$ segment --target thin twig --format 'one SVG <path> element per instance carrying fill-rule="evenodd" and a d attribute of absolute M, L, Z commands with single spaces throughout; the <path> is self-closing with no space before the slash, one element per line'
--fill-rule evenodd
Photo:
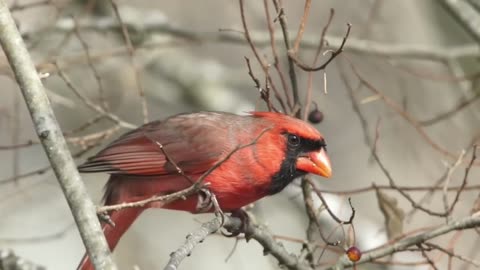
<path fill-rule="evenodd" d="M 287 25 L 285 11 L 279 0 L 273 0 L 274 6 L 277 13 L 283 35 L 283 39 L 287 52 L 291 50 L 289 34 Z M 297 78 L 295 67 L 293 60 L 289 56 L 288 59 L 289 74 L 291 85 L 291 90 L 293 94 L 293 100 L 294 106 L 300 107 L 299 92 Z"/>
<path fill-rule="evenodd" d="M 416 119 L 404 110 L 399 105 L 379 91 L 376 87 L 367 80 L 361 76 L 353 64 L 349 59 L 345 57 L 350 64 L 351 69 L 359 81 L 375 94 L 378 95 L 385 104 L 397 113 L 411 125 L 412 125 L 422 138 L 434 149 L 440 153 L 451 158 L 457 159 L 456 155 L 452 153 L 443 147 L 438 144 L 429 136 Z"/>
<path fill-rule="evenodd" d="M 451 180 L 453 173 L 457 167 L 461 164 L 464 156 L 466 152 L 462 149 L 461 153 L 458 158 L 454 163 L 452 166 L 451 165 L 447 171 L 447 173 L 443 189 L 443 199 L 445 212 L 449 212 L 448 193 L 448 187 L 451 181 Z M 458 194 L 464 188 L 463 184 L 461 188 L 457 193 Z M 448 223 L 448 215 L 446 219 Z"/>
<path fill-rule="evenodd" d="M 311 4 L 311 0 L 305 0 L 304 11 L 300 22 L 299 29 L 297 32 L 297 36 L 296 36 L 293 48 L 293 52 L 298 53 L 298 52 L 300 45 L 304 32 L 306 23 L 308 19 L 308 17 L 310 13 Z"/>
<path fill-rule="evenodd" d="M 480 56 L 480 49 L 475 43 L 471 43 L 463 45 L 446 47 L 432 46 L 424 46 L 416 44 L 392 44 L 370 40 L 350 37 L 348 43 L 344 46 L 344 50 L 357 54 L 395 58 L 436 61 L 441 62 L 466 58 L 474 58 Z M 218 43 L 218 42 L 242 45 L 249 45 L 246 41 L 243 35 L 239 35 L 237 31 L 204 32 L 199 33 L 190 29 L 180 27 L 176 24 L 171 22 L 165 22 L 162 18 L 156 22 L 150 22 L 147 24 L 141 24 L 143 17 L 138 17 L 123 21 L 126 26 L 132 31 L 136 31 L 137 34 L 147 33 L 151 35 L 159 34 L 168 35 L 190 41 L 211 42 Z M 79 26 L 87 30 L 103 32 L 113 31 L 117 32 L 121 30 L 117 21 L 110 18 L 101 17 L 96 20 L 91 18 L 86 19 L 79 21 Z M 271 47 L 270 33 L 259 31 L 252 32 L 251 40 L 258 48 Z M 54 27 L 53 31 L 62 32 L 71 31 L 73 27 L 73 23 L 69 22 L 70 18 L 61 18 Z M 311 49 L 316 49 L 318 46 L 318 36 L 310 36 L 304 35 L 300 48 Z M 333 36 L 325 36 L 325 38 L 331 48 L 339 48 L 343 41 L 343 37 Z M 274 39 L 276 43 L 285 43 L 285 37 L 282 35 Z M 280 18 L 284 15 L 283 8 L 280 10 L 277 3 L 276 11 Z M 295 42 L 290 39 L 286 42 Z"/>
<path fill-rule="evenodd" d="M 353 222 L 355 215 L 356 212 L 352 205 L 351 201 L 349 198 L 349 203 L 351 210 L 351 214 L 348 220 L 344 221 L 337 217 L 329 207 L 322 195 L 320 190 L 316 187 L 315 183 L 309 178 L 306 178 L 306 181 L 312 186 L 313 190 L 317 195 L 322 202 L 325 208 L 333 219 L 338 223 L 342 225 L 345 225 L 350 224 Z"/>
<path fill-rule="evenodd" d="M 330 63 L 332 61 L 340 54 L 343 52 L 343 49 L 350 33 L 351 28 L 351 24 L 347 22 L 347 30 L 345 36 L 344 36 L 339 48 L 331 52 L 330 56 L 324 63 L 317 67 L 312 67 L 305 64 L 298 58 L 296 53 L 292 51 L 288 51 L 289 58 L 292 59 L 295 64 L 302 69 L 302 70 L 311 72 L 325 69 Z"/>
<path fill-rule="evenodd" d="M 80 43 L 84 50 L 88 65 L 94 76 L 97 82 L 100 99 L 102 108 L 106 111 L 108 111 L 108 106 L 105 95 L 105 90 L 103 84 L 102 79 L 96 67 L 93 62 L 92 57 L 88 43 L 84 40 L 81 34 L 79 29 L 77 20 L 73 17 L 72 16 L 72 20 L 74 21 L 75 29 L 74 27 L 74 32 L 80 42 Z"/>
<path fill-rule="evenodd" d="M 426 250 L 422 245 L 422 243 L 418 243 L 420 244 L 417 244 L 417 246 L 419 249 L 423 257 L 426 259 L 428 263 L 434 270 L 438 270 L 438 269 L 435 264 L 429 256 L 427 255 Z"/>
<path fill-rule="evenodd" d="M 472 98 L 464 100 L 460 102 L 451 109 L 450 109 L 435 116 L 429 119 L 424 120 L 420 120 L 419 123 L 424 126 L 428 126 L 433 125 L 439 122 L 447 119 L 455 115 L 459 112 L 460 112 L 464 109 L 473 104 L 477 101 L 480 100 L 480 91 L 478 91 Z"/>
<path fill-rule="evenodd" d="M 455 196 L 454 200 L 451 205 L 448 211 L 449 214 L 453 212 L 454 208 L 457 203 L 459 199 L 460 195 L 465 188 L 467 184 L 469 173 L 476 159 L 477 144 L 473 146 L 472 157 L 470 161 L 465 170 L 465 172 L 462 183 L 459 190 L 458 191 Z"/>
<path fill-rule="evenodd" d="M 325 236 L 322 229 L 323 227 L 320 221 L 318 214 L 319 214 L 319 210 L 315 208 L 312 195 L 313 191 L 312 192 L 313 186 L 308 183 L 307 177 L 303 177 L 302 182 L 302 186 L 303 200 L 305 204 L 306 212 L 311 224 L 315 224 L 317 226 L 320 237 L 324 241 L 327 246 L 337 246 L 342 242 L 339 240 L 333 242 L 328 239 L 334 233 L 332 232 L 329 236 Z"/>
<path fill-rule="evenodd" d="M 121 32 L 129 54 L 132 69 L 133 69 L 135 81 L 140 99 L 141 99 L 142 110 L 143 116 L 143 122 L 148 124 L 149 119 L 149 115 L 145 93 L 141 79 L 141 74 L 135 59 L 135 49 L 130 38 L 129 31 L 127 27 L 124 23 L 118 7 L 115 0 L 110 0 L 112 6 L 116 17 L 121 27 Z"/>
<path fill-rule="evenodd" d="M 273 111 L 278 112 L 278 111 L 271 102 L 270 100 L 269 89 L 263 89 L 260 84 L 259 80 L 254 76 L 250 63 L 250 60 L 246 57 L 245 56 L 246 65 L 247 63 L 248 73 L 249 75 L 254 82 L 255 86 L 259 92 L 261 97 L 267 105 L 269 111 Z M 268 76 L 266 79 L 266 84 L 268 87 Z"/>
<path fill-rule="evenodd" d="M 461 255 L 455 253 L 451 250 L 448 250 L 438 245 L 433 243 L 428 242 L 423 244 L 425 244 L 425 245 L 435 249 L 440 250 L 440 251 L 458 259 L 466 262 L 475 266 L 476 267 L 480 267 L 480 262 L 473 260 Z"/>
<path fill-rule="evenodd" d="M 284 91 L 285 99 L 286 97 L 286 102 L 290 110 L 293 108 L 293 103 L 291 93 L 289 90 L 284 74 L 280 66 L 280 63 L 276 46 L 275 37 L 275 31 L 273 21 L 270 15 L 269 5 L 268 4 L 269 0 L 264 0 L 264 5 L 265 15 L 267 22 L 268 30 L 270 38 L 270 45 L 274 59 L 274 66 L 280 79 L 281 84 Z"/>
<path fill-rule="evenodd" d="M 57 66 L 58 74 L 65 83 L 74 94 L 86 105 L 93 110 L 111 120 L 115 123 L 125 128 L 132 129 L 136 128 L 136 126 L 121 119 L 116 115 L 106 111 L 102 107 L 97 105 L 91 100 L 86 96 L 82 94 L 80 90 L 76 87 L 67 75 L 60 67 L 58 63 L 54 63 Z"/>
<path fill-rule="evenodd" d="M 257 49 L 251 39 L 250 33 L 247 25 L 246 20 L 244 8 L 244 2 L 243 0 L 239 0 L 240 13 L 242 22 L 243 30 L 244 28 L 244 37 L 249 45 L 257 61 L 260 65 L 262 69 L 269 81 L 277 101 L 278 101 L 282 109 L 282 110 L 286 112 L 287 110 L 285 102 L 279 93 L 276 87 L 274 82 L 270 76 L 268 76 L 268 64 L 264 62 L 264 61 L 260 56 Z"/>
<path fill-rule="evenodd" d="M 327 22 L 323 28 L 321 34 L 318 46 L 315 53 L 315 58 L 314 58 L 312 66 L 316 65 L 317 62 L 320 57 L 321 52 L 323 49 L 325 42 L 325 36 L 333 20 L 334 15 L 335 13 L 333 8 L 331 8 L 329 16 Z M 303 120 L 306 121 L 310 112 L 310 107 L 312 102 L 313 82 L 313 74 L 314 73 L 310 72 L 308 73 L 307 92 L 305 96 L 305 107 Z M 324 82 L 325 86 L 324 88 L 326 94 L 326 77 L 324 72 Z"/>

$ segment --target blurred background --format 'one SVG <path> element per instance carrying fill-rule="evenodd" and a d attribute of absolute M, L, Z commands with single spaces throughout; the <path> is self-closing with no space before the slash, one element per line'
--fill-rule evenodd
<path fill-rule="evenodd" d="M 428 0 L 420 1 L 389 1 L 385 0 L 345 1 L 313 1 L 298 56 L 310 65 L 332 7 L 335 13 L 327 34 L 324 61 L 329 57 L 328 49 L 337 49 L 345 35 L 347 22 L 353 24 L 343 52 L 323 71 L 313 73 L 313 99 L 325 118 L 316 126 L 326 137 L 334 172 L 332 180 L 315 179 L 335 213 L 346 219 L 350 214 L 347 198 L 351 197 L 355 209 L 355 245 L 364 250 L 379 246 L 398 234 L 446 222 L 443 218 L 412 210 L 412 204 L 392 189 L 378 194 L 374 190 L 346 195 L 339 192 L 390 184 L 371 157 L 372 144 L 398 185 L 416 187 L 443 186 L 446 174 L 465 149 L 465 161 L 470 158 L 472 146 L 480 137 L 479 45 L 480 31 L 473 26 L 480 21 L 480 7 L 473 1 Z M 244 56 L 251 58 L 254 74 L 263 82 L 265 77 L 243 36 L 238 2 L 214 0 L 194 1 L 116 1 L 118 15 L 109 1 L 36 0 L 8 2 L 37 66 L 60 124 L 79 163 L 127 130 L 126 123 L 141 125 L 146 120 L 161 119 L 178 113 L 205 110 L 225 111 L 237 113 L 266 109 L 253 82 L 247 73 Z M 0 104 L 0 250 L 11 250 L 23 258 L 50 269 L 74 269 L 85 251 L 65 200 L 32 127 L 31 121 L 6 59 L 2 57 L 0 67 L 2 89 Z M 168 260 L 169 254 L 184 242 L 185 236 L 212 216 L 156 210 L 147 210 L 125 235 L 114 253 L 120 269 L 160 269 Z M 197 247 L 180 267 L 185 269 L 278 269 L 278 263 L 271 256 L 263 256 L 263 249 L 258 243 L 232 240 L 216 234 Z M 266 224 L 274 235 L 297 240 L 280 240 L 290 252 L 298 254 L 303 246 L 297 241 L 305 239 L 308 223 L 298 182 L 281 193 L 264 199 L 254 205 L 252 211 L 259 223 Z M 245 14 L 249 29 L 262 57 L 273 64 L 263 1 L 245 1 Z M 433 242 L 479 262 L 479 235 L 471 230 L 443 236 Z M 403 252 L 384 259 L 384 264 L 361 266 L 357 269 L 431 269 L 420 252 Z M 479 196 L 479 171 L 477 164 L 472 167 L 466 190 L 462 192 L 451 218 L 460 218 L 470 214 Z M 295 37 L 304 8 L 302 1 L 283 1 L 291 38 Z M 443 211 L 442 191 L 430 194 L 424 190 L 409 193 L 417 201 L 427 198 L 421 205 L 436 211 Z M 82 177 L 94 201 L 99 204 L 107 174 L 88 175 Z M 448 256 L 440 252 L 430 252 L 437 269 L 475 269 L 475 265 L 456 259 L 449 267 Z M 451 172 L 449 185 L 458 187 L 462 183 L 467 162 L 460 162 Z M 308 73 L 296 68 L 302 103 L 308 86 Z M 281 34 L 277 32 L 277 47 L 282 68 L 287 75 L 286 55 Z M 327 252 L 320 260 L 319 270 L 333 263 L 342 251 L 339 247 L 336 252 Z M 104 108 L 124 121 L 119 124 L 99 115 L 95 108 Z M 325 214 L 326 234 L 335 226 Z M 345 236 L 341 233 L 331 238 L 344 240 Z M 129 42 L 124 37 L 125 28 L 129 35 Z M 456 193 L 449 193 L 450 203 Z"/>

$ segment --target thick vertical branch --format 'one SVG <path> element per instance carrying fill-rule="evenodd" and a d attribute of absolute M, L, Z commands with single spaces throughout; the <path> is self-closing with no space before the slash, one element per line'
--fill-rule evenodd
<path fill-rule="evenodd" d="M 42 84 L 32 61 L 5 2 L 0 0 L 0 42 L 11 66 L 24 97 L 27 106 L 29 110 L 37 133 L 70 207 L 88 253 L 96 269 L 117 269 L 110 255 L 109 249 L 97 218 L 94 204 L 89 198 L 58 124 Z"/>

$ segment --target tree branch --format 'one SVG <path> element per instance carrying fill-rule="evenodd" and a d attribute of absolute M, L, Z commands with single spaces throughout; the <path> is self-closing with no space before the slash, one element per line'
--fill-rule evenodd
<path fill-rule="evenodd" d="M 243 226 L 241 220 L 236 217 L 224 216 L 223 218 L 219 216 L 214 219 L 201 225 L 199 229 L 192 233 L 188 234 L 185 243 L 170 255 L 170 259 L 164 270 L 176 270 L 182 261 L 184 259 L 191 254 L 196 245 L 203 242 L 203 241 L 207 236 L 216 232 L 222 227 L 222 218 L 223 220 L 223 227 L 230 231 L 236 231 Z M 280 264 L 285 266 L 289 269 L 302 270 L 310 270 L 313 269 L 304 262 L 300 260 L 294 255 L 289 253 L 283 246 L 283 245 L 275 240 L 275 236 L 268 231 L 266 227 L 254 223 L 250 220 L 244 233 L 258 242 L 263 246 L 265 254 L 270 254 L 276 258 Z"/>
<path fill-rule="evenodd" d="M 0 0 L 0 42 L 11 66 L 24 97 L 27 106 L 30 112 L 36 131 L 43 146 L 65 196 L 70 207 L 89 255 L 96 269 L 117 269 L 112 259 L 99 222 L 96 215 L 94 204 L 89 198 L 85 188 L 58 124 L 45 91 L 29 54 L 5 2 Z"/>
<path fill-rule="evenodd" d="M 364 39 L 349 37 L 348 44 L 345 44 L 344 51 L 361 54 L 365 54 L 377 56 L 386 56 L 394 58 L 407 58 L 438 61 L 447 61 L 460 58 L 465 58 L 478 57 L 480 54 L 480 47 L 473 43 L 454 47 L 436 47 L 421 45 L 399 44 L 390 44 L 382 42 Z M 244 45 L 248 45 L 244 38 L 243 33 L 228 31 L 224 31 L 205 33 L 200 33 L 174 25 L 164 18 L 162 13 L 157 15 L 158 21 L 149 20 L 148 24 L 142 23 L 143 17 L 130 16 L 124 19 L 123 24 L 134 34 L 145 34 L 140 36 L 147 36 L 151 37 L 159 34 L 163 35 L 167 34 L 176 37 L 194 41 L 205 42 L 221 42 Z M 121 31 L 121 27 L 116 19 L 109 17 L 95 17 L 77 21 L 79 29 L 102 32 L 109 31 Z M 259 47 L 267 47 L 271 46 L 270 36 L 268 32 L 256 31 L 250 31 L 251 39 L 252 43 Z M 51 31 L 64 32 L 70 32 L 75 28 L 75 24 L 72 18 L 66 17 L 58 20 Z M 318 45 L 318 36 L 304 36 L 302 39 L 301 48 L 316 49 Z M 343 41 L 343 37 L 327 35 L 324 37 L 331 49 L 339 49 Z M 284 39 L 282 35 L 275 35 L 275 43 L 285 43 Z M 127 8 L 122 6 L 122 10 Z"/>
<path fill-rule="evenodd" d="M 361 260 L 360 260 L 354 264 L 363 264 L 361 263 L 371 262 L 375 260 L 395 253 L 396 252 L 404 250 L 409 247 L 423 243 L 428 240 L 448 233 L 457 230 L 463 230 L 478 227 L 480 226 L 480 212 L 460 220 L 453 221 L 450 223 L 417 235 L 402 239 L 395 243 L 363 254 Z M 327 269 L 328 270 L 339 270 L 344 268 L 353 266 L 353 262 L 349 261 L 345 256 L 338 261 L 336 265 Z"/>

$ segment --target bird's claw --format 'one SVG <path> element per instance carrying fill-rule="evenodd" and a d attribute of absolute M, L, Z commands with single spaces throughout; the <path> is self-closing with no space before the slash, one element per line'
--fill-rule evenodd
<path fill-rule="evenodd" d="M 245 238 L 247 241 L 251 239 L 251 231 L 250 233 L 248 229 L 250 222 L 250 217 L 246 211 L 242 209 L 237 209 L 237 210 L 231 212 L 231 217 L 240 219 L 241 223 L 240 226 L 238 226 L 234 228 L 230 228 L 228 229 L 228 233 L 226 232 L 222 232 L 223 235 L 227 237 L 236 237 L 242 233 L 246 234 L 245 235 Z"/>
<path fill-rule="evenodd" d="M 197 213 L 205 213 L 210 211 L 214 205 L 213 204 L 213 200 L 214 194 L 207 188 L 204 187 L 199 189 L 198 193 L 198 197 L 197 201 L 196 210 Z"/>
<path fill-rule="evenodd" d="M 198 213 L 203 213 L 211 211 L 213 209 L 215 214 L 218 215 L 223 215 L 223 211 L 221 209 L 216 197 L 214 193 L 212 193 L 207 187 L 203 187 L 199 189 L 197 202 L 196 211 Z"/>
<path fill-rule="evenodd" d="M 104 222 L 108 224 L 113 227 L 115 227 L 115 224 L 108 213 L 106 212 L 102 212 L 104 213 L 98 213 L 97 215 L 100 221 Z"/>

